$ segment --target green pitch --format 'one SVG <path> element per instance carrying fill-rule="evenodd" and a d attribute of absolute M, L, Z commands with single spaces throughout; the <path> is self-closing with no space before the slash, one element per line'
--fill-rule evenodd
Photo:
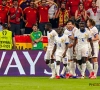
<path fill-rule="evenodd" d="M 49 79 L 49 77 L 0 77 L 0 90 L 100 90 L 100 77 L 97 78 L 99 79 L 91 79 L 93 80 L 87 79 L 58 79 L 60 80 L 56 79 Z M 90 86 L 93 84 L 94 84 L 94 86 Z"/>

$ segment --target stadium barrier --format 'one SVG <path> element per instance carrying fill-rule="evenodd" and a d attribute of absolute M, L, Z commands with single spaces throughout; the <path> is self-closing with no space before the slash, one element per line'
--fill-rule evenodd
<path fill-rule="evenodd" d="M 51 75 L 51 71 L 50 69 L 45 63 L 44 59 L 45 51 L 31 50 L 15 50 L 17 51 L 12 50 L 6 51 L 7 50 L 3 51 L 5 50 L 0 50 L 0 76 L 49 76 Z M 100 67 L 100 52 L 99 54 L 99 65 Z M 100 75 L 100 68 L 99 68 L 98 75 Z M 76 71 L 78 73 L 79 73 L 77 69 Z M 87 71 L 86 74 L 88 73 Z"/>
<path fill-rule="evenodd" d="M 33 45 L 32 46 L 32 41 L 29 35 L 16 35 L 15 37 L 16 49 L 19 50 L 31 50 L 31 49 Z M 47 48 L 48 42 L 47 36 L 43 36 L 42 43 L 43 41 L 43 45 L 44 49 L 46 46 Z"/>

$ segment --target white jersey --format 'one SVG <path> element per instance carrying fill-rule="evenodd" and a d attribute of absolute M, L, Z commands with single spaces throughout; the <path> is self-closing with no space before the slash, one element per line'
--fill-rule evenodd
<path fill-rule="evenodd" d="M 55 44 L 57 45 L 56 54 L 56 55 L 60 55 L 59 56 L 63 54 L 61 53 L 64 53 L 66 45 L 67 44 L 69 43 L 69 40 L 67 35 L 63 35 L 60 37 L 57 35 L 55 38 Z"/>
<path fill-rule="evenodd" d="M 96 23 L 96 25 L 100 25 L 100 8 L 97 8 L 97 12 L 95 14 L 92 9 L 93 8 L 91 8 L 87 10 L 87 14 L 88 12 L 90 14 L 90 18 L 92 18 Z"/>
<path fill-rule="evenodd" d="M 90 28 L 90 31 L 91 33 L 93 39 L 97 33 L 98 35 L 98 30 L 95 26 L 92 28 Z M 97 47 L 98 49 L 99 45 L 98 40 L 97 41 L 93 41 L 94 48 Z"/>
<path fill-rule="evenodd" d="M 82 32 L 79 30 L 75 32 L 75 36 L 74 37 L 78 39 L 78 41 L 77 45 L 78 49 L 80 49 L 84 47 L 88 47 L 88 39 L 93 37 L 91 35 L 91 34 L 89 30 L 85 29 L 85 32 Z"/>
<path fill-rule="evenodd" d="M 78 30 L 75 26 L 70 32 L 67 28 L 64 32 L 64 34 L 68 36 L 69 37 L 70 36 L 74 36 L 75 32 Z M 73 43 L 73 40 L 69 38 L 69 43 Z"/>
<path fill-rule="evenodd" d="M 48 45 L 47 50 L 52 50 L 54 46 L 54 39 L 57 34 L 58 33 L 54 30 L 53 30 L 47 34 L 48 40 Z"/>

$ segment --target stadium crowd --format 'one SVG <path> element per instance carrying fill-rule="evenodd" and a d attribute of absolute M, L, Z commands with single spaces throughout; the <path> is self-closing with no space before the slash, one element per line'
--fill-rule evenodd
<path fill-rule="evenodd" d="M 100 31 L 100 0 L 0 0 L 0 24 L 7 23 L 8 23 L 9 29 L 16 35 L 20 35 L 22 30 L 23 31 L 25 31 L 22 33 L 26 34 L 30 34 L 32 31 L 32 26 L 33 24 L 37 24 L 39 29 L 42 33 L 43 35 L 47 35 L 47 31 L 45 29 L 45 24 L 49 22 L 51 23 L 53 28 L 58 28 L 60 26 L 64 27 L 69 19 L 74 20 L 75 23 L 78 28 L 80 26 L 78 25 L 80 21 L 85 21 L 89 18 L 91 18 L 96 22 L 96 26 Z M 95 2 L 92 2 L 93 1 Z"/>

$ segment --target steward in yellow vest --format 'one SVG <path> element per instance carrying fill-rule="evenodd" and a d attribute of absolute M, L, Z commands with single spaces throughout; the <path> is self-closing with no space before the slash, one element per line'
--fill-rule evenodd
<path fill-rule="evenodd" d="M 0 32 L 0 49 L 3 50 L 11 50 L 13 46 L 15 47 L 14 43 L 13 45 L 14 36 L 11 31 L 10 31 L 7 29 L 8 27 L 7 23 L 6 23 L 1 26 L 3 26 L 3 30 L 1 31 Z"/>

